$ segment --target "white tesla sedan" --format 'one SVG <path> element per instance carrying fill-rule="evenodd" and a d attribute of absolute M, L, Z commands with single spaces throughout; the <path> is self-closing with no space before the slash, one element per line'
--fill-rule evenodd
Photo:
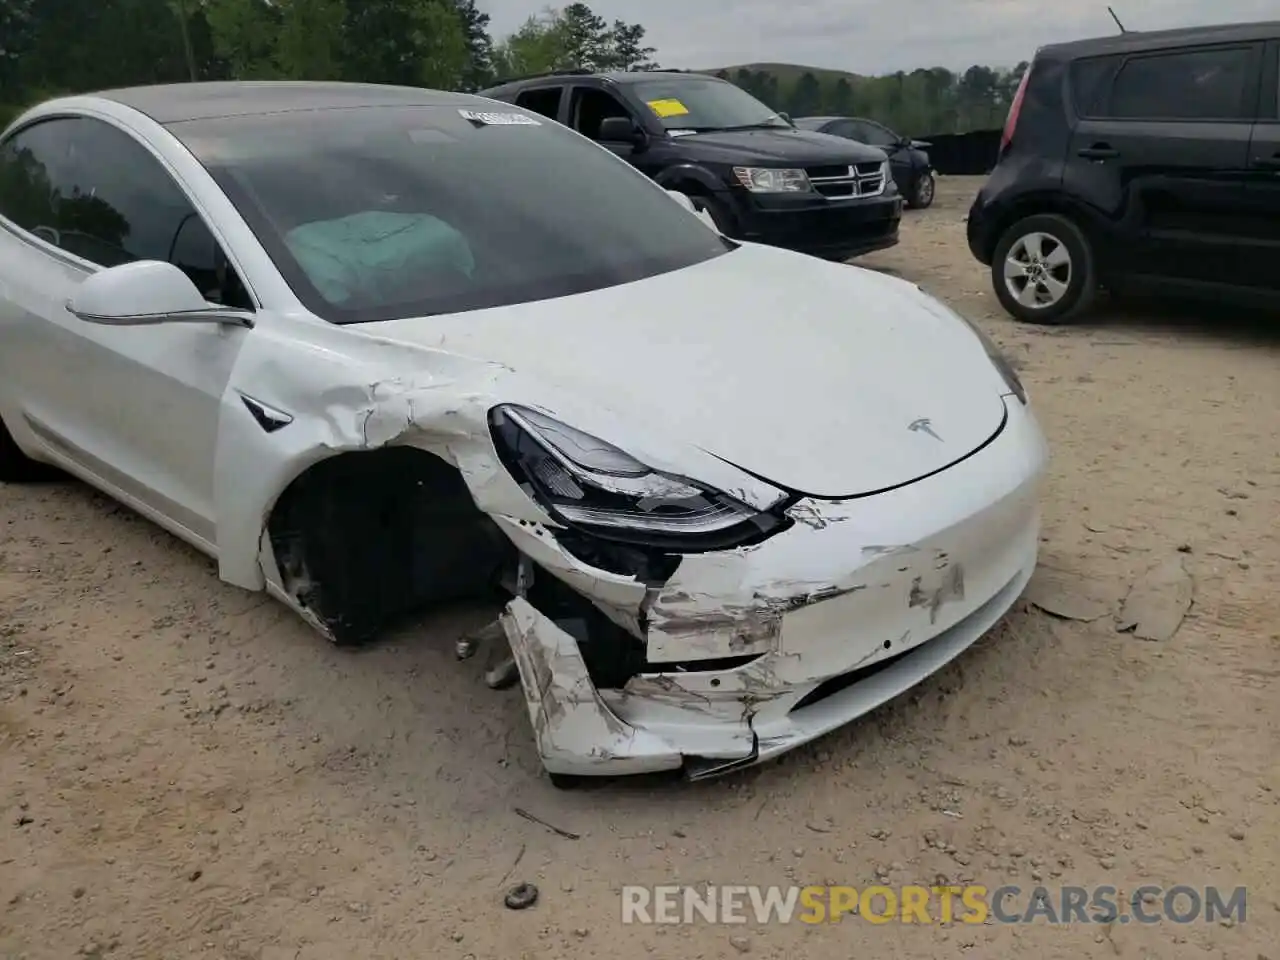
<path fill-rule="evenodd" d="M 383 86 L 259 82 L 140 88 L 60 99 L 26 112 L 0 137 L 0 480 L 33 479 L 53 466 L 84 479 L 215 558 L 224 581 L 275 595 L 335 642 L 358 642 L 417 610 L 502 588 L 510 595 L 501 617 L 545 769 L 557 776 L 676 770 L 703 777 L 775 756 L 852 720 L 936 671 L 990 628 L 1019 596 L 1035 565 L 1045 443 L 1015 373 L 978 330 L 911 284 L 873 272 L 724 238 L 625 162 L 556 123 L 478 97 Z"/>

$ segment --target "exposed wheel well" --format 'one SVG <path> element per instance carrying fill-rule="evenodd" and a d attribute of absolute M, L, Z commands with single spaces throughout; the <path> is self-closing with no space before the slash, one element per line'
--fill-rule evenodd
<path fill-rule="evenodd" d="M 985 253 L 988 262 L 993 258 L 1000 241 L 1008 229 L 1018 222 L 1028 217 L 1043 214 L 1056 214 L 1066 217 L 1076 224 L 1089 242 L 1097 250 L 1097 238 L 1092 223 L 1088 217 L 1082 215 L 1076 205 L 1056 194 L 1038 194 L 1021 199 L 1007 209 L 996 222 L 988 237 Z"/>
<path fill-rule="evenodd" d="M 514 557 L 514 548 L 489 517 L 478 509 L 458 470 L 438 457 L 413 447 L 388 447 L 373 451 L 343 453 L 309 467 L 288 486 L 271 512 L 267 529 L 285 589 L 327 627 L 339 644 L 366 641 L 393 620 L 431 604 L 487 595 L 495 588 L 501 570 Z"/>

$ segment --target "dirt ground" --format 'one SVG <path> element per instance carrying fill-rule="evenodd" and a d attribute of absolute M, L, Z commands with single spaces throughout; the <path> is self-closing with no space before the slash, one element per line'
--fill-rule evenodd
<path fill-rule="evenodd" d="M 943 182 L 937 206 L 906 217 L 902 245 L 867 261 L 915 280 L 982 324 L 1019 364 L 1054 450 L 1041 560 L 1112 600 L 1149 567 L 1180 558 L 1194 579 L 1194 606 L 1172 640 L 1152 642 L 1117 632 L 1110 613 L 1090 622 L 1054 619 L 1026 603 L 950 668 L 873 716 L 773 764 L 702 785 L 645 782 L 560 793 L 541 774 L 518 691 L 488 691 L 481 661 L 456 662 L 453 641 L 489 611 L 460 609 L 359 653 L 333 650 L 276 603 L 220 584 L 210 563 L 154 527 L 76 483 L 0 491 L 0 957 L 441 958 L 680 958 L 832 956 L 1108 958 L 1279 957 L 1280 793 L 1277 686 L 1280 675 L 1280 464 L 1274 435 L 1280 403 L 1280 325 L 1221 309 L 1128 305 L 1061 330 L 1020 327 L 1004 316 L 964 244 L 962 218 L 977 181 Z M 622 884 L 866 884 L 886 883 L 1081 884 L 1248 887 L 1246 922 L 1176 925 L 874 925 L 852 916 L 839 925 L 621 926 L 619 891 Z M 518 879 L 537 883 L 542 899 L 524 913 L 503 909 L 502 891 Z M 517 807 L 579 837 L 571 840 L 516 814 Z"/>

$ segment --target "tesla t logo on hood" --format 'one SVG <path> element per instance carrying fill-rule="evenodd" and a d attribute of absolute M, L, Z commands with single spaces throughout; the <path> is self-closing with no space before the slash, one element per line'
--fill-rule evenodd
<path fill-rule="evenodd" d="M 942 438 L 933 430 L 931 420 L 927 418 L 921 418 L 910 423 L 908 427 L 909 431 L 924 433 L 933 438 L 941 442 Z"/>

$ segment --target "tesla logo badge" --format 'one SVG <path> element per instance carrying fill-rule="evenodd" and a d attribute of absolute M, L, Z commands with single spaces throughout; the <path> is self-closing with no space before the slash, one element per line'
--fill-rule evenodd
<path fill-rule="evenodd" d="M 931 420 L 927 418 L 921 418 L 910 423 L 908 429 L 913 432 L 924 433 L 933 438 L 941 442 L 942 438 L 933 430 Z"/>

